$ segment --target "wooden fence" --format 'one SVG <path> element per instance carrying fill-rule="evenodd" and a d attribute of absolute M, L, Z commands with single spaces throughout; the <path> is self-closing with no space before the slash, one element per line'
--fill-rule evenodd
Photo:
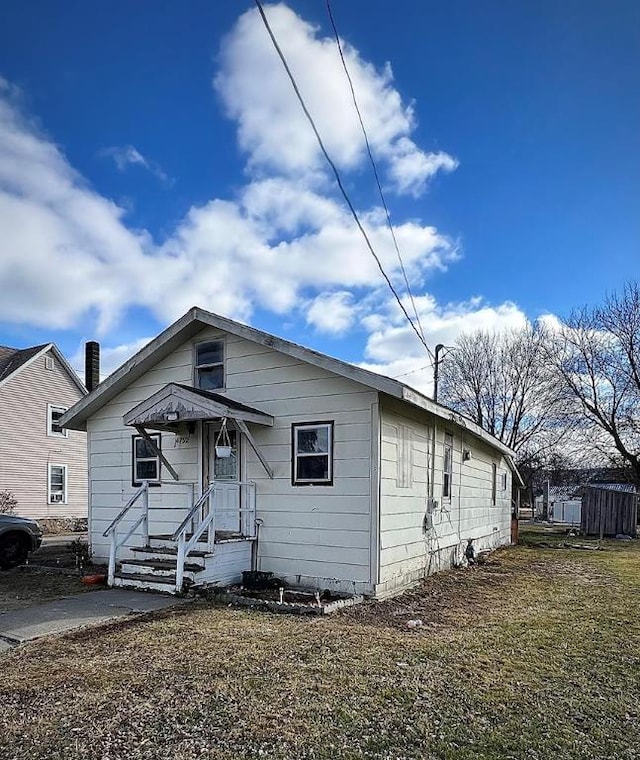
<path fill-rule="evenodd" d="M 634 493 L 591 487 L 586 487 L 582 499 L 581 522 L 581 533 L 588 535 L 613 536 L 620 534 L 637 537 L 637 527 L 638 495 Z"/>

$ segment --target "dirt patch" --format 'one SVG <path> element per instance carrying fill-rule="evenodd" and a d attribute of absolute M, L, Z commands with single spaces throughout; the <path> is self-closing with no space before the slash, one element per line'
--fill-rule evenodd
<path fill-rule="evenodd" d="M 81 576 L 86 573 L 95 573 L 105 570 L 100 566 L 85 564 L 82 560 L 87 553 L 72 547 L 72 542 L 65 542 L 58 545 L 44 545 L 37 551 L 30 555 L 28 564 L 11 570 L 0 572 L 0 612 L 26 608 L 33 605 L 95 590 L 100 586 L 86 586 L 81 581 Z"/>
<path fill-rule="evenodd" d="M 447 625 L 467 619 L 474 619 L 485 614 L 490 605 L 488 600 L 494 598 L 500 587 L 508 584 L 513 571 L 509 563 L 503 564 L 502 553 L 498 552 L 480 565 L 457 569 L 431 576 L 412 589 L 399 596 L 380 602 L 370 602 L 339 613 L 342 617 L 362 624 L 406 630 L 409 621 L 421 620 L 420 628 Z"/>

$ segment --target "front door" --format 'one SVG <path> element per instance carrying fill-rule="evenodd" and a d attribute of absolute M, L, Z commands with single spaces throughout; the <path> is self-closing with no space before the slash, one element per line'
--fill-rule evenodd
<path fill-rule="evenodd" d="M 220 456 L 216 449 L 216 443 L 220 430 L 220 425 L 213 424 L 210 429 L 209 442 L 209 483 L 215 481 L 217 485 L 213 499 L 210 503 L 212 508 L 216 510 L 215 525 L 216 533 L 229 533 L 234 534 L 240 532 L 240 442 L 241 438 L 237 430 L 229 429 L 228 433 L 231 449 L 230 456 Z"/>

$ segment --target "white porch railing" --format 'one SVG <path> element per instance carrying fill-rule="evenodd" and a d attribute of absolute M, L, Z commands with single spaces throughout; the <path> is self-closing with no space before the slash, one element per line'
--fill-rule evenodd
<path fill-rule="evenodd" d="M 185 518 L 171 538 L 178 542 L 176 572 L 176 591 L 181 592 L 184 579 L 184 567 L 187 556 L 197 545 L 204 545 L 209 553 L 213 551 L 216 535 L 216 524 L 223 515 L 230 515 L 234 520 L 237 515 L 237 530 L 229 531 L 241 539 L 254 539 L 256 529 L 255 521 L 256 505 L 255 482 L 229 482 L 213 481 L 194 504 Z M 206 530 L 207 532 L 206 542 L 200 541 Z"/>
<path fill-rule="evenodd" d="M 104 532 L 104 537 L 110 537 L 110 549 L 108 569 L 108 586 L 113 586 L 115 574 L 115 570 L 117 554 L 118 549 L 125 544 L 138 528 L 142 524 L 142 536 L 145 547 L 149 542 L 149 483 L 143 480 L 143 483 Z M 118 540 L 118 528 L 121 521 L 139 499 L 142 499 L 142 513 L 138 519 L 122 539 Z"/>

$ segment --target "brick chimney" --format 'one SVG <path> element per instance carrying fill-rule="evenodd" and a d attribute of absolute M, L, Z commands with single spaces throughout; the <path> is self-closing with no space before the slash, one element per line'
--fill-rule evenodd
<path fill-rule="evenodd" d="M 98 342 L 94 341 L 88 341 L 85 345 L 85 386 L 89 392 L 93 391 L 98 385 L 100 381 L 100 346 Z"/>

